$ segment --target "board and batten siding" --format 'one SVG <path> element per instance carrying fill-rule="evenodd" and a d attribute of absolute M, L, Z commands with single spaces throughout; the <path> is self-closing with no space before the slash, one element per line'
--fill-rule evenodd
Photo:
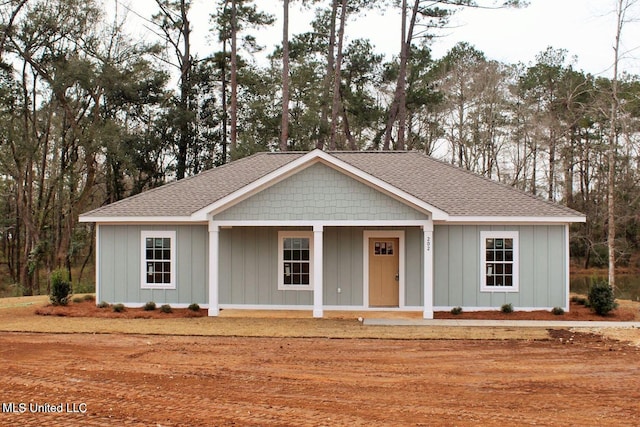
<path fill-rule="evenodd" d="M 410 220 L 428 219 L 426 215 L 328 166 L 317 163 L 229 208 L 213 217 L 215 221 L 231 220 L 235 221 L 246 220 L 275 220 L 279 221 L 296 220 Z"/>
<path fill-rule="evenodd" d="M 313 292 L 304 290 L 278 290 L 277 282 L 278 266 L 278 231 L 292 231 L 296 228 L 268 227 L 235 227 L 220 229 L 220 278 L 219 285 L 220 304 L 239 305 L 293 305 L 308 306 L 313 304 Z M 364 306 L 363 283 L 363 231 L 368 230 L 405 230 L 406 257 L 405 278 L 405 298 L 407 306 L 422 306 L 422 268 L 421 261 L 422 231 L 417 227 L 325 227 L 323 234 L 323 304 L 327 306 Z M 310 228 L 297 229 L 309 232 Z"/>
<path fill-rule="evenodd" d="M 566 255 L 565 227 L 561 225 L 531 225 L 509 226 L 473 225 L 436 225 L 434 231 L 434 307 L 499 307 L 510 302 L 514 307 L 540 308 L 567 307 Z M 517 231 L 519 238 L 519 292 L 480 292 L 481 269 L 480 240 L 480 231 Z"/>
<path fill-rule="evenodd" d="M 102 301 L 113 303 L 137 304 L 153 301 L 159 304 L 186 304 L 197 303 L 201 305 L 208 303 L 208 233 L 206 225 L 171 226 L 143 225 L 100 225 L 98 238 L 99 246 L 99 281 L 98 298 Z M 142 230 L 157 231 L 176 231 L 176 289 L 141 289 L 142 264 L 141 257 L 141 234 Z"/>

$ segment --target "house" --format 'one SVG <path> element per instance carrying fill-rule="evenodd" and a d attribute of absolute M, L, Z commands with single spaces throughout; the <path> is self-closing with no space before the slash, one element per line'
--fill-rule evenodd
<path fill-rule="evenodd" d="M 425 318 L 433 318 L 433 313 L 459 306 L 468 311 L 495 309 L 508 302 L 519 310 L 569 308 L 569 224 L 585 221 L 585 215 L 415 152 L 312 152 L 260 153 L 85 213 L 79 221 L 96 223 L 96 301 L 118 302 L 137 307 L 149 301 L 180 307 L 195 302 L 208 309 L 209 316 L 217 316 L 220 309 L 312 309 L 314 317 L 322 317 L 325 310 L 379 310 L 422 311 Z"/>

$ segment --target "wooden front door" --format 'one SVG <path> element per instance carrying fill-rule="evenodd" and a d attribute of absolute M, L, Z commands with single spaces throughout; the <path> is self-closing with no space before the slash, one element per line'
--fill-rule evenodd
<path fill-rule="evenodd" d="M 399 238 L 369 238 L 369 306 L 374 307 L 399 307 Z"/>

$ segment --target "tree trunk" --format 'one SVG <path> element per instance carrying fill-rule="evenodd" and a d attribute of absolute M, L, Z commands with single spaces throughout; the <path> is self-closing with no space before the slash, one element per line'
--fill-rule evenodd
<path fill-rule="evenodd" d="M 404 123 L 406 119 L 406 80 L 408 59 L 411 42 L 419 8 L 420 1 L 416 0 L 412 10 L 412 14 L 408 31 L 406 31 L 406 27 L 407 7 L 406 0 L 402 1 L 402 31 L 401 44 L 400 65 L 398 78 L 394 95 L 394 99 L 390 108 L 385 131 L 385 137 L 383 146 L 383 150 L 389 150 L 393 126 L 396 120 L 400 120 L 398 138 L 396 149 L 400 150 L 404 150 L 404 135 L 406 123 Z"/>
<path fill-rule="evenodd" d="M 231 21 L 231 82 L 230 117 L 231 121 L 230 126 L 230 159 L 231 161 L 235 160 L 237 147 L 237 0 L 232 0 Z"/>
<path fill-rule="evenodd" d="M 334 75 L 333 96 L 331 116 L 331 127 L 330 150 L 337 150 L 337 124 L 339 112 L 340 100 L 341 68 L 343 54 L 342 50 L 346 17 L 347 13 L 346 8 L 347 4 L 347 0 L 342 0 L 340 22 L 338 33 L 337 55 L 334 70 Z"/>
<path fill-rule="evenodd" d="M 607 156 L 608 170 L 607 212 L 608 222 L 607 226 L 608 268 L 608 275 L 609 285 L 615 289 L 615 262 L 616 258 L 615 251 L 616 226 L 615 221 L 615 184 L 617 141 L 617 123 L 619 106 L 618 91 L 618 78 L 619 50 L 621 34 L 625 18 L 626 9 L 630 6 L 629 0 L 618 0 L 616 4 L 616 15 L 617 19 L 615 36 L 612 86 L 611 107 L 610 127 L 609 134 L 609 144 Z"/>
<path fill-rule="evenodd" d="M 289 84 L 290 80 L 289 73 L 289 43 L 288 39 L 289 15 L 289 0 L 283 0 L 283 58 L 282 81 L 282 113 L 281 130 L 280 151 L 287 151 L 288 145 L 288 126 L 289 122 L 288 118 L 289 114 Z"/>
<path fill-rule="evenodd" d="M 329 133 L 328 116 L 329 105 L 328 101 L 330 93 L 331 83 L 331 77 L 333 76 L 334 68 L 334 57 L 337 12 L 338 6 L 338 0 L 333 0 L 331 13 L 329 33 L 329 44 L 327 52 L 327 65 L 325 75 L 323 81 L 323 95 L 321 101 L 321 114 L 320 127 L 318 131 L 318 140 L 316 144 L 316 148 L 323 149 L 326 143 L 326 138 Z"/>

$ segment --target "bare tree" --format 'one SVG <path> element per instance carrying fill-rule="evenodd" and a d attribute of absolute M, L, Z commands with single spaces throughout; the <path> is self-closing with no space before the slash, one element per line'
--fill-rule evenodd
<path fill-rule="evenodd" d="M 615 252 L 616 225 L 615 224 L 615 193 L 614 189 L 615 185 L 616 167 L 617 143 L 617 131 L 620 102 L 618 91 L 618 70 L 620 59 L 620 41 L 624 24 L 627 22 L 627 13 L 638 0 L 616 0 L 616 24 L 615 39 L 613 48 L 614 52 L 613 73 L 611 84 L 611 99 L 610 118 L 609 141 L 609 148 L 607 156 L 608 172 L 607 210 L 608 224 L 607 230 L 608 234 L 607 242 L 608 252 L 608 275 L 609 285 L 615 289 L 615 263 L 616 259 Z"/>

